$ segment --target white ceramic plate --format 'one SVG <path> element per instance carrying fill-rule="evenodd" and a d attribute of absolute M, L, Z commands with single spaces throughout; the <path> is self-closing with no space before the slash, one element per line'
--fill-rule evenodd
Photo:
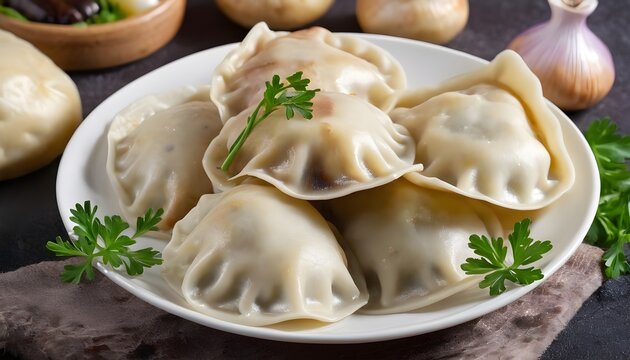
<path fill-rule="evenodd" d="M 160 267 L 151 268 L 140 277 L 130 278 L 122 272 L 97 264 L 99 270 L 120 286 L 149 303 L 170 313 L 210 327 L 234 333 L 261 338 L 295 342 L 326 343 L 352 343 L 377 341 L 405 337 L 438 330 L 468 321 L 500 308 L 529 292 L 541 282 L 524 287 L 511 288 L 502 295 L 490 298 L 485 290 L 473 289 L 416 312 L 391 315 L 353 315 L 337 323 L 313 325 L 313 322 L 292 322 L 266 327 L 250 327 L 221 321 L 189 309 L 180 296 L 170 289 L 160 276 Z M 235 45 L 231 44 L 199 52 L 164 66 L 132 82 L 107 99 L 88 116 L 78 129 L 69 143 L 60 164 L 57 182 L 57 196 L 60 212 L 67 229 L 72 229 L 69 210 L 76 204 L 88 200 L 99 206 L 99 216 L 120 213 L 105 172 L 106 154 L 106 134 L 109 123 L 116 113 L 133 101 L 146 95 L 159 93 L 185 85 L 208 83 L 214 68 Z M 571 190 L 536 220 L 532 228 L 533 238 L 552 240 L 554 247 L 541 264 L 544 274 L 548 277 L 567 261 L 582 241 L 595 214 L 599 191 L 599 180 L 594 159 L 581 133 L 567 117 L 554 107 L 554 111 L 560 120 L 568 149 L 576 169 L 576 182 Z M 414 41 L 384 36 L 357 34 L 389 51 L 401 62 L 406 71 L 410 88 L 437 82 L 457 74 L 473 70 L 487 62 L 470 55 L 442 47 Z M 150 238 L 142 238 L 137 245 L 141 247 L 149 246 L 162 250 L 166 242 Z"/>

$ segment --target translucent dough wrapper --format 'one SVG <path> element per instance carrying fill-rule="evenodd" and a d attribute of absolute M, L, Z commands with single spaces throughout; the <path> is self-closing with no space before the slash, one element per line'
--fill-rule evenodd
<path fill-rule="evenodd" d="M 265 21 L 271 28 L 278 29 L 290 29 L 303 26 L 315 20 L 320 17 L 331 7 L 334 2 L 333 0 L 216 0 L 217 7 L 233 21 L 243 26 L 248 28 L 253 26 L 260 21 Z"/>
<path fill-rule="evenodd" d="M 117 115 L 111 124 L 108 135 L 108 148 L 107 171 L 111 183 L 117 196 L 120 207 L 125 218 L 132 223 L 149 208 L 155 209 L 162 208 L 165 212 L 158 226 L 162 232 L 169 233 L 175 223 L 182 218 L 197 202 L 202 195 L 213 192 L 212 184 L 206 175 L 202 165 L 203 155 L 210 142 L 219 132 L 222 125 L 216 107 L 209 101 L 206 86 L 199 87 L 186 87 L 162 95 L 145 97 L 133 103 Z"/>
<path fill-rule="evenodd" d="M 416 162 L 424 165 L 424 171 L 406 174 L 407 179 L 419 185 L 452 191 L 507 208 L 521 210 L 530 210 L 543 208 L 557 199 L 571 187 L 575 177 L 573 165 L 565 146 L 558 118 L 551 111 L 542 94 L 540 83 L 519 56 L 512 51 L 505 51 L 489 64 L 476 71 L 449 80 L 432 88 L 410 91 L 400 99 L 399 108 L 391 113 L 393 121 L 407 128 L 416 141 Z"/>
<path fill-rule="evenodd" d="M 173 289 L 180 293 L 193 309 L 217 318 L 239 324 L 261 326 L 296 319 L 313 319 L 326 322 L 337 321 L 353 313 L 368 301 L 364 280 L 356 266 L 338 243 L 332 228 L 308 202 L 287 196 L 271 186 L 244 184 L 222 193 L 203 196 L 196 207 L 175 226 L 172 239 L 164 250 L 163 276 Z"/>
<path fill-rule="evenodd" d="M 406 87 L 406 79 L 402 67 L 388 52 L 357 37 L 332 33 L 325 29 L 316 27 L 291 33 L 270 31 L 265 23 L 258 23 L 249 33 L 239 46 L 229 53 L 213 74 L 211 92 L 211 99 L 218 106 L 223 122 L 261 100 L 265 85 L 275 73 L 283 79 L 298 71 L 303 71 L 304 77 L 311 80 L 309 88 L 355 95 L 386 111 L 392 110 L 398 92 Z"/>
<path fill-rule="evenodd" d="M 367 282 L 369 294 L 369 303 L 359 311 L 370 314 L 388 314 L 412 311 L 434 303 L 479 283 L 480 278 L 466 275 L 460 267 L 467 257 L 477 257 L 467 245 L 470 234 L 474 234 L 498 237 L 503 235 L 502 227 L 497 217 L 489 207 L 482 202 L 451 193 L 419 187 L 402 178 L 386 185 L 329 201 L 326 205 L 349 247 L 356 256 Z"/>
<path fill-rule="evenodd" d="M 229 148 L 242 131 L 253 108 L 246 110 L 226 123 L 218 136 L 212 141 L 204 157 L 204 167 L 215 188 L 222 191 L 237 185 L 249 177 L 255 177 L 272 184 L 290 196 L 310 200 L 319 200 L 337 197 L 390 182 L 406 173 L 419 170 L 422 166 L 412 164 L 414 156 L 413 140 L 402 126 L 393 123 L 387 115 L 377 108 L 354 96 L 337 93 L 318 92 L 313 101 L 313 119 L 307 120 L 298 115 L 287 121 L 283 111 L 276 111 L 254 128 L 227 171 L 219 169 L 228 152 Z"/>
<path fill-rule="evenodd" d="M 46 165 L 62 153 L 68 141 L 82 118 L 81 102 L 77 88 L 71 79 L 47 57 L 30 44 L 8 32 L 0 30 L 0 48 L 2 53 L 0 57 L 0 180 L 18 177 Z"/>

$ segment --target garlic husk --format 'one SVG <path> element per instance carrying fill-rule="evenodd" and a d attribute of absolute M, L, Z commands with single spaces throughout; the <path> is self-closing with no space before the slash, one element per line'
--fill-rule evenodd
<path fill-rule="evenodd" d="M 469 10 L 468 0 L 357 0 L 356 11 L 358 21 L 363 31 L 409 38 L 441 44 L 447 43 L 463 30 L 468 20 Z"/>
<path fill-rule="evenodd" d="M 578 110 L 590 107 L 601 100 L 610 90 L 614 82 L 615 72 L 611 54 L 606 45 L 586 26 L 586 19 L 596 8 L 599 3 L 595 0 L 586 0 L 573 7 L 560 0 L 549 0 L 552 13 L 551 19 L 526 31 L 513 40 L 508 46 L 520 54 L 531 69 L 540 79 L 545 97 L 564 110 Z"/>

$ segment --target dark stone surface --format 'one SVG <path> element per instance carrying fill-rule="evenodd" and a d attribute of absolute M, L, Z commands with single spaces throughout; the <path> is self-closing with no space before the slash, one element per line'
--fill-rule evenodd
<path fill-rule="evenodd" d="M 45 242 L 64 232 L 57 208 L 55 194 L 55 182 L 58 160 L 43 169 L 15 180 L 0 182 L 0 271 L 10 271 L 22 266 L 54 258 L 44 248 Z M 102 101 L 126 84 L 144 74 L 178 58 L 214 46 L 241 40 L 247 30 L 234 24 L 220 14 L 211 0 L 189 0 L 188 9 L 183 27 L 173 41 L 156 53 L 140 61 L 108 70 L 76 73 L 70 74 L 79 87 L 86 115 Z M 630 308 L 628 304 L 630 289 L 630 276 L 612 281 L 608 281 L 586 303 L 544 355 L 542 359 L 619 359 L 630 358 Z M 471 12 L 469 22 L 464 32 L 447 45 L 490 60 L 505 47 L 513 37 L 530 26 L 545 20 L 550 14 L 545 0 L 470 0 Z M 601 0 L 598 10 L 590 17 L 589 26 L 611 49 L 615 62 L 617 75 L 615 84 L 610 94 L 600 103 L 588 110 L 568 114 L 582 130 L 593 120 L 602 116 L 609 116 L 618 123 L 623 132 L 630 133 L 630 124 L 626 117 L 630 110 L 630 61 L 630 35 L 626 30 L 630 15 L 628 3 L 622 0 Z M 324 26 L 334 31 L 360 31 L 354 16 L 354 0 L 337 0 L 333 8 L 315 24 Z"/>
<path fill-rule="evenodd" d="M 398 359 L 421 360 L 446 359 L 474 359 L 537 360 L 569 319 L 574 315 L 586 298 L 602 285 L 603 275 L 599 269 L 603 250 L 583 243 L 563 267 L 533 291 L 504 307 L 481 317 L 447 329 L 407 338 L 378 343 L 344 345 L 294 344 L 250 338 L 214 330 L 166 313 L 133 296 L 100 274 L 96 274 L 95 279 L 75 286 L 57 283 L 57 275 L 68 261 L 43 262 L 0 275 L 0 288 L 7 288 L 0 296 L 0 349 L 4 346 L 8 353 L 31 359 L 119 359 L 148 357 L 152 359 L 293 359 L 300 358 L 319 359 L 333 357 L 339 359 Z M 71 308 L 64 304 L 74 304 Z"/>

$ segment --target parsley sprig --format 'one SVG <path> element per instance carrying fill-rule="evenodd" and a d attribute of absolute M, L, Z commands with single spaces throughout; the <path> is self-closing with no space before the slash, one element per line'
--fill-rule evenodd
<path fill-rule="evenodd" d="M 499 295 L 506 290 L 505 284 L 506 280 L 522 285 L 528 285 L 544 277 L 541 270 L 533 267 L 520 268 L 541 259 L 543 255 L 552 249 L 551 241 L 534 241 L 530 236 L 529 227 L 531 223 L 531 219 L 524 219 L 514 225 L 513 232 L 507 236 L 512 249 L 513 262 L 510 266 L 506 262 L 508 248 L 504 245 L 504 241 L 501 237 L 488 239 L 486 236 L 470 235 L 468 246 L 482 258 L 467 258 L 465 262 L 461 267 L 467 275 L 476 275 L 487 274 L 479 284 L 480 288 L 489 288 L 491 296 Z"/>
<path fill-rule="evenodd" d="M 281 83 L 279 75 L 274 75 L 271 82 L 267 81 L 265 84 L 266 88 L 262 99 L 247 120 L 247 124 L 230 148 L 227 156 L 220 168 L 223 171 L 227 171 L 241 147 L 256 125 L 263 121 L 272 113 L 284 106 L 286 119 L 291 120 L 295 116 L 295 112 L 299 112 L 304 119 L 312 119 L 312 108 L 313 104 L 311 101 L 320 89 L 309 90 L 307 87 L 311 80 L 302 77 L 303 73 L 300 71 L 286 78 L 288 84 Z"/>
<path fill-rule="evenodd" d="M 626 162 L 630 157 L 630 136 L 623 136 L 618 133 L 617 126 L 607 118 L 603 118 L 592 123 L 584 134 L 590 146 L 596 160 L 600 176 L 601 184 L 600 199 L 595 219 L 586 237 L 587 242 L 607 250 L 603 256 L 605 267 L 605 274 L 610 278 L 616 278 L 623 274 L 630 274 L 630 265 L 624 253 L 624 245 L 630 242 L 630 174 Z"/>
<path fill-rule="evenodd" d="M 77 203 L 75 209 L 71 209 L 71 221 L 77 225 L 72 228 L 77 239 L 64 240 L 58 235 L 55 242 L 47 242 L 46 247 L 58 256 L 79 257 L 86 258 L 82 263 L 65 265 L 61 277 L 63 282 L 79 283 L 84 275 L 88 280 L 92 280 L 94 276 L 92 263 L 95 258 L 101 257 L 104 264 L 109 264 L 116 269 L 123 264 L 129 276 L 142 274 L 145 267 L 161 264 L 162 260 L 159 252 L 151 248 L 146 248 L 134 251 L 130 250 L 130 246 L 136 243 L 136 238 L 150 231 L 157 230 L 156 226 L 159 222 L 163 213 L 162 209 L 155 211 L 149 209 L 144 216 L 137 219 L 135 234 L 130 237 L 122 233 L 130 226 L 119 215 L 105 216 L 103 222 L 96 217 L 97 206 L 92 207 L 90 202 L 86 201 L 83 206 Z"/>

